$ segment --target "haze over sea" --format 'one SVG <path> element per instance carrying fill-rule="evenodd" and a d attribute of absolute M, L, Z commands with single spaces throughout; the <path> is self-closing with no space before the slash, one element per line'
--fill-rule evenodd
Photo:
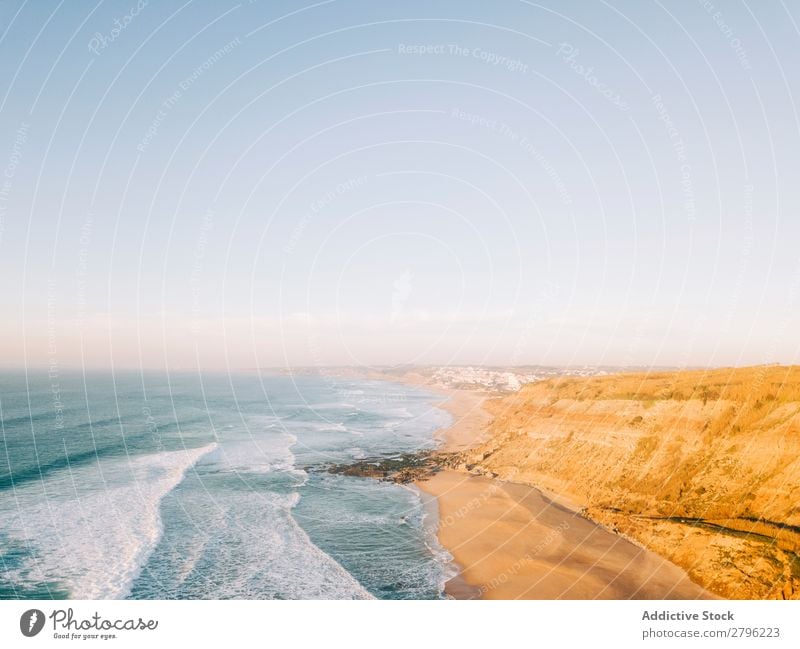
<path fill-rule="evenodd" d="M 438 397 L 421 389 L 379 381 L 311 376 L 262 376 L 258 374 L 63 373 L 54 378 L 44 372 L 4 372 L 0 376 L 0 417 L 3 429 L 0 450 L 0 598 L 441 598 L 445 581 L 454 573 L 449 556 L 438 544 L 417 491 L 397 485 L 325 472 L 326 464 L 433 447 L 433 431 L 447 424 L 450 416 L 432 405 Z"/>

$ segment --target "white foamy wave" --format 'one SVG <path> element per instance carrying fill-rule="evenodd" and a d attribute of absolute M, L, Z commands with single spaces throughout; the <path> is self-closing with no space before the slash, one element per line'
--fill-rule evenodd
<path fill-rule="evenodd" d="M 264 538 L 265 526 L 251 527 L 253 547 L 261 547 L 246 567 L 247 581 L 253 583 L 253 569 L 261 575 L 261 583 L 266 577 L 279 596 L 294 599 L 373 599 L 372 595 L 340 564 L 316 545 L 292 517 L 291 510 L 299 500 L 299 494 L 294 494 L 295 498 L 287 503 L 276 512 L 266 538 Z"/>
<path fill-rule="evenodd" d="M 360 410 L 357 406 L 352 403 L 341 401 L 342 402 L 336 401 L 335 402 L 305 403 L 289 405 L 285 407 L 299 409 L 303 411 L 339 410 Z"/>
<path fill-rule="evenodd" d="M 312 427 L 316 430 L 322 432 L 328 431 L 329 432 L 348 432 L 347 427 L 342 423 L 324 423 L 320 424 L 312 424 Z"/>
<path fill-rule="evenodd" d="M 9 539 L 22 544 L 31 550 L 33 557 L 22 566 L 4 574 L 4 578 L 21 586 L 38 583 L 57 583 L 65 586 L 73 599 L 112 599 L 126 597 L 142 566 L 158 543 L 163 531 L 159 510 L 162 499 L 183 480 L 187 470 L 202 457 L 216 448 L 215 443 L 199 448 L 103 461 L 74 470 L 63 470 L 43 483 L 31 483 L 15 490 L 14 497 L 0 501 L 0 531 Z"/>
<path fill-rule="evenodd" d="M 221 439 L 221 444 L 217 451 L 206 462 L 220 472 L 229 473 L 255 473 L 288 472 L 295 470 L 295 457 L 290 448 L 297 442 L 297 436 L 287 432 L 281 432 L 276 434 L 264 435 L 240 435 L 232 439 Z"/>
<path fill-rule="evenodd" d="M 334 599 L 375 599 L 372 595 L 342 566 L 312 542 L 308 536 L 296 522 L 292 521 L 296 538 L 302 538 L 303 552 L 292 560 L 292 552 L 287 553 L 291 562 L 287 566 L 289 574 L 283 576 L 286 590 L 295 598 Z M 304 566 L 303 570 L 297 570 L 298 565 Z M 307 583 L 302 583 L 302 578 Z"/>
<path fill-rule="evenodd" d="M 165 503 L 166 516 L 188 517 L 189 525 L 168 529 L 163 541 L 151 558 L 142 577 L 137 583 L 141 596 L 157 598 L 201 599 L 367 599 L 373 596 L 334 559 L 316 546 L 293 518 L 292 513 L 300 498 L 298 492 L 280 493 L 266 491 L 216 490 L 213 506 L 209 506 L 207 494 L 197 485 L 174 492 L 176 497 Z"/>
<path fill-rule="evenodd" d="M 444 593 L 447 582 L 456 577 L 460 571 L 453 556 L 440 542 L 438 538 L 439 524 L 440 517 L 439 513 L 438 500 L 434 497 L 411 485 L 399 485 L 415 494 L 422 505 L 422 526 L 424 534 L 424 544 L 435 562 L 434 574 L 438 582 L 440 593 Z"/>
<path fill-rule="evenodd" d="M 366 452 L 360 447 L 353 447 L 345 450 L 353 459 L 358 460 L 365 459 L 367 456 Z"/>
<path fill-rule="evenodd" d="M 399 408 L 393 408 L 376 411 L 384 416 L 403 419 L 408 419 L 416 417 L 409 409 L 405 407 Z"/>

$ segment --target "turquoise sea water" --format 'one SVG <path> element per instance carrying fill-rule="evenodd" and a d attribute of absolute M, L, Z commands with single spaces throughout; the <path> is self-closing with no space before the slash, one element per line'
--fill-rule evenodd
<path fill-rule="evenodd" d="M 3 372 L 0 383 L 0 598 L 439 598 L 453 570 L 446 552 L 438 545 L 419 498 L 412 488 L 324 472 L 325 464 L 432 447 L 434 430 L 448 423 L 449 416 L 432 405 L 437 398 L 426 391 L 380 381 L 285 376 L 110 373 L 89 373 Z"/>

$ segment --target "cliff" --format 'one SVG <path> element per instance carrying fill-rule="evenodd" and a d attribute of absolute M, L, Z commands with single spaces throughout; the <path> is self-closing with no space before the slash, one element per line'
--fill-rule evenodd
<path fill-rule="evenodd" d="M 460 468 L 534 486 L 565 496 L 584 509 L 587 516 L 663 555 L 688 571 L 690 577 L 713 592 L 728 598 L 800 598 L 800 367 L 765 366 L 750 368 L 612 375 L 602 377 L 553 379 L 525 386 L 521 391 L 489 403 L 494 418 L 487 441 L 461 455 Z"/>

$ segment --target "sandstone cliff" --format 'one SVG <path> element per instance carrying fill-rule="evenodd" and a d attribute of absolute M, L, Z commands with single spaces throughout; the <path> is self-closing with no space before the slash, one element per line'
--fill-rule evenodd
<path fill-rule="evenodd" d="M 800 367 L 764 367 L 617 375 L 600 377 L 555 379 L 528 385 L 519 392 L 490 403 L 494 417 L 488 441 L 463 454 L 461 468 L 535 486 L 569 497 L 593 519 L 661 554 L 686 569 L 693 579 L 715 593 L 728 598 L 800 598 Z"/>

